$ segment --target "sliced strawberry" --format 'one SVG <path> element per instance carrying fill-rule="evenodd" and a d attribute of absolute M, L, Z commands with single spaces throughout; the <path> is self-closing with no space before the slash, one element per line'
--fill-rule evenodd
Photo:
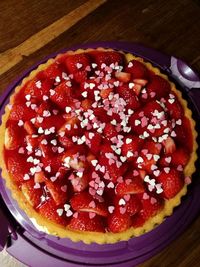
<path fill-rule="evenodd" d="M 83 70 L 82 71 L 78 71 L 72 75 L 75 77 L 73 77 L 76 82 L 79 83 L 85 82 L 87 79 L 87 71 Z"/>
<path fill-rule="evenodd" d="M 35 116 L 35 111 L 34 111 L 31 109 L 23 105 L 18 104 L 14 104 L 12 107 L 11 111 L 10 112 L 9 119 L 12 120 L 18 121 L 20 120 L 25 121 L 29 120 Z"/>
<path fill-rule="evenodd" d="M 142 87 L 146 86 L 146 83 L 147 85 L 148 81 L 144 79 L 134 79 L 133 82 L 135 84 L 143 86 Z"/>
<path fill-rule="evenodd" d="M 110 118 L 111 118 L 107 113 L 105 109 L 101 107 L 97 108 L 94 109 L 94 114 L 97 118 L 97 119 L 103 123 L 106 122 L 106 123 L 110 122 Z"/>
<path fill-rule="evenodd" d="M 71 96 L 72 92 L 71 91 L 72 89 L 68 85 L 69 82 L 68 82 L 65 81 L 60 84 L 54 89 L 53 93 L 50 93 L 50 99 L 57 105 L 61 108 L 63 109 L 67 106 L 70 106 L 71 104 Z"/>
<path fill-rule="evenodd" d="M 50 90 L 52 86 L 52 82 L 49 80 L 42 80 L 44 81 L 36 80 L 30 80 L 32 81 L 28 81 L 25 86 L 25 94 L 27 95 L 31 95 L 31 98 L 36 99 L 40 101 L 42 101 L 43 94 L 44 95 L 48 95 Z"/>
<path fill-rule="evenodd" d="M 31 135 L 26 135 L 26 143 L 31 146 L 31 147 L 35 149 L 36 148 L 38 148 L 41 141 L 42 140 L 42 136 L 38 137 L 34 137 Z"/>
<path fill-rule="evenodd" d="M 109 140 L 113 138 L 114 137 L 116 137 L 118 133 L 113 125 L 109 123 L 107 123 L 103 131 L 105 137 Z"/>
<path fill-rule="evenodd" d="M 70 229 L 78 231 L 83 231 L 100 232 L 105 232 L 105 229 L 103 224 L 102 221 L 101 217 L 97 215 L 91 219 L 89 216 L 89 213 L 85 212 L 80 212 L 76 214 L 78 215 L 77 216 L 73 217 L 68 226 Z"/>
<path fill-rule="evenodd" d="M 21 186 L 21 190 L 26 199 L 30 205 L 36 208 L 40 203 L 41 201 L 41 197 L 43 192 L 41 188 L 39 188 L 35 189 L 34 186 L 35 184 L 33 180 L 31 180 L 24 182 Z"/>
<path fill-rule="evenodd" d="M 29 135 L 35 134 L 37 130 L 36 129 L 33 124 L 29 121 L 26 121 L 24 124 L 24 128 Z"/>
<path fill-rule="evenodd" d="M 56 204 L 56 205 L 60 205 L 65 203 L 67 200 L 67 195 L 68 195 L 67 191 L 67 187 L 66 182 L 60 182 L 60 180 L 57 180 L 53 182 L 49 181 L 51 180 L 46 180 L 45 183 L 47 188 L 50 193 Z"/>
<path fill-rule="evenodd" d="M 159 163 L 162 166 L 167 166 L 171 165 L 175 167 L 179 166 L 180 164 L 183 168 L 188 162 L 189 158 L 189 154 L 187 150 L 183 148 L 177 148 L 172 154 L 168 154 L 162 157 Z"/>
<path fill-rule="evenodd" d="M 86 143 L 89 147 L 92 153 L 97 154 L 99 152 L 100 148 L 101 141 L 102 139 L 100 134 L 98 133 L 89 132 L 85 132 L 85 136 L 87 140 Z"/>
<path fill-rule="evenodd" d="M 137 136 L 132 135 L 128 135 L 125 139 L 124 137 L 124 142 L 121 149 L 122 149 L 122 155 L 127 157 L 127 160 L 133 160 L 133 157 L 136 156 L 137 156 L 141 149 L 144 142 L 145 141 Z M 132 155 L 130 154 L 131 152 L 132 154 Z"/>
<path fill-rule="evenodd" d="M 41 171 L 34 174 L 34 182 L 37 183 L 42 183 L 46 181 L 47 179 L 47 177 L 45 175 L 43 171 Z"/>
<path fill-rule="evenodd" d="M 154 75 L 146 86 L 147 96 L 148 96 L 147 99 L 150 100 L 154 99 L 158 100 L 162 98 L 162 97 L 166 97 L 170 92 L 171 87 L 170 86 L 169 82 L 165 79 L 158 75 Z"/>
<path fill-rule="evenodd" d="M 45 74 L 46 78 L 54 80 L 57 78 L 55 77 L 59 77 L 61 80 L 62 74 L 61 66 L 56 62 L 52 64 L 48 67 L 47 68 L 45 71 Z"/>
<path fill-rule="evenodd" d="M 171 154 L 176 150 L 176 146 L 174 141 L 173 138 L 169 137 L 167 139 L 163 141 L 164 149 L 165 153 L 167 154 Z"/>
<path fill-rule="evenodd" d="M 70 202 L 73 209 L 77 211 L 92 212 L 93 212 L 99 215 L 107 217 L 108 213 L 107 209 L 104 203 L 102 203 L 95 201 L 91 195 L 89 193 L 85 192 L 81 192 L 81 193 L 75 195 L 71 198 Z"/>
<path fill-rule="evenodd" d="M 15 149 L 20 147 L 18 146 L 22 146 L 24 145 L 24 141 L 25 131 L 19 127 L 17 123 L 12 123 L 6 128 L 5 133 L 5 148 L 10 150 L 14 150 Z"/>
<path fill-rule="evenodd" d="M 149 197 L 144 198 L 142 193 L 141 198 L 141 200 L 142 208 L 139 213 L 138 213 L 134 216 L 133 217 L 133 227 L 137 227 L 142 226 L 145 222 L 146 221 L 150 218 L 154 216 L 161 210 L 162 210 L 163 206 L 163 201 L 160 200 L 160 199 L 146 195 Z"/>
<path fill-rule="evenodd" d="M 107 88 L 109 89 L 104 89 L 100 91 L 100 94 L 101 98 L 105 99 L 108 98 L 109 94 L 113 92 L 113 89 L 111 88 Z"/>
<path fill-rule="evenodd" d="M 70 178 L 71 182 L 74 192 L 81 192 L 83 191 L 88 187 L 90 179 L 90 175 L 86 173 L 85 172 L 82 176 L 82 177 L 77 176 L 73 175 L 75 176 L 71 179 Z"/>
<path fill-rule="evenodd" d="M 133 91 L 129 89 L 128 85 L 127 84 L 123 84 L 122 86 L 117 87 L 117 92 L 119 93 L 120 97 L 121 97 L 125 100 L 127 104 L 127 108 L 133 109 L 134 110 L 139 108 L 140 107 L 140 103 L 137 97 Z"/>
<path fill-rule="evenodd" d="M 59 135 L 58 139 L 62 146 L 68 149 L 69 147 L 70 149 L 73 145 L 73 140 L 72 142 L 71 138 L 68 137 L 64 135 L 65 136 L 61 136 Z"/>
<path fill-rule="evenodd" d="M 126 213 L 122 214 L 121 215 L 120 211 L 114 211 L 113 213 L 108 216 L 108 227 L 109 231 L 114 232 L 112 233 L 117 233 L 122 232 L 130 228 L 130 227 L 132 223 L 130 215 Z"/>
<path fill-rule="evenodd" d="M 119 65 L 123 65 L 124 59 L 124 55 L 120 53 L 111 51 L 93 51 L 95 52 L 90 52 L 90 54 L 94 60 L 94 61 L 98 66 L 100 68 L 102 64 L 106 64 L 108 66 L 113 63 L 118 63 Z"/>
<path fill-rule="evenodd" d="M 115 72 L 115 76 L 118 80 L 122 82 L 127 83 L 129 82 L 131 78 L 131 74 L 127 72 Z"/>
<path fill-rule="evenodd" d="M 128 179 L 125 178 L 124 182 L 120 183 L 119 182 L 116 186 L 115 192 L 116 190 L 116 194 L 121 195 L 132 194 L 136 194 L 143 193 L 145 190 L 144 186 L 141 179 L 137 177 L 133 177 L 132 175 L 131 180 L 128 176 Z"/>
<path fill-rule="evenodd" d="M 179 171 L 176 170 L 171 168 L 169 171 L 169 173 L 166 173 L 164 169 L 158 177 L 157 176 L 157 180 L 160 184 L 161 183 L 163 190 L 164 190 L 162 194 L 166 199 L 168 199 L 172 198 L 178 194 L 178 193 L 182 188 L 184 183 L 182 177 L 182 176 Z"/>
<path fill-rule="evenodd" d="M 19 182 L 23 182 L 25 174 L 28 174 L 30 170 L 31 164 L 26 161 L 27 157 L 25 155 L 19 154 L 14 154 L 10 156 L 9 157 L 7 163 L 8 172 L 9 172 L 12 177 L 14 181 Z"/>
<path fill-rule="evenodd" d="M 37 128 L 41 127 L 45 130 L 46 129 L 50 129 L 51 127 L 55 127 L 56 132 L 58 130 L 64 125 L 65 121 L 65 120 L 62 116 L 58 115 L 53 115 L 51 114 L 50 116 L 46 117 L 43 118 L 42 122 L 41 122 L 37 120 L 36 119 L 35 125 Z"/>
<path fill-rule="evenodd" d="M 148 72 L 146 67 L 143 63 L 136 60 L 131 60 L 128 65 L 125 69 L 125 71 L 131 73 L 134 80 L 135 79 L 144 79 L 148 76 Z"/>
<path fill-rule="evenodd" d="M 130 216 L 132 216 L 139 212 L 141 210 L 142 206 L 140 201 L 138 197 L 136 196 L 138 195 L 131 195 L 129 200 L 127 201 L 125 205 L 126 211 Z"/>
<path fill-rule="evenodd" d="M 93 102 L 93 101 L 88 99 L 84 99 L 81 103 L 81 107 L 82 107 L 84 111 L 86 111 L 91 108 L 91 106 Z"/>
<path fill-rule="evenodd" d="M 177 98 L 178 97 L 173 97 L 175 98 L 170 98 L 166 101 L 165 105 L 169 114 L 172 119 L 176 119 L 177 120 L 181 118 L 182 118 L 184 112 L 182 107 Z"/>
<path fill-rule="evenodd" d="M 66 57 L 65 64 L 66 66 L 68 71 L 73 74 L 79 71 L 83 71 L 87 68 L 86 67 L 90 65 L 90 59 L 88 54 L 84 53 L 79 53 L 81 54 L 70 55 Z"/>
<path fill-rule="evenodd" d="M 40 206 L 38 210 L 41 215 L 50 220 L 54 222 L 62 225 L 66 225 L 67 221 L 65 214 L 64 214 L 61 216 L 58 215 L 57 211 L 58 207 L 57 206 L 52 198 L 49 198 L 45 203 Z"/>

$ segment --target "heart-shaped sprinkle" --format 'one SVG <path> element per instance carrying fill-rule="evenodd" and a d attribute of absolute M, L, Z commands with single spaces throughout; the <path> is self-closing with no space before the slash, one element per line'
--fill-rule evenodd
<path fill-rule="evenodd" d="M 71 111 L 71 107 L 65 107 L 66 114 L 67 113 L 69 113 Z"/>
<path fill-rule="evenodd" d="M 124 199 L 122 197 L 119 201 L 119 205 L 122 206 L 120 205 L 125 205 L 126 203 Z"/>
<path fill-rule="evenodd" d="M 178 171 L 183 171 L 183 166 L 182 165 L 178 165 L 177 168 Z"/>
<path fill-rule="evenodd" d="M 129 158 L 133 156 L 134 154 L 130 151 L 128 151 L 127 154 L 127 158 Z"/>
<path fill-rule="evenodd" d="M 83 64 L 79 63 L 77 63 L 76 66 L 78 69 L 82 68 Z"/>
<path fill-rule="evenodd" d="M 96 213 L 92 212 L 89 212 L 89 218 L 92 219 L 96 216 Z"/>
<path fill-rule="evenodd" d="M 146 200 L 150 198 L 148 194 L 146 193 L 147 192 L 143 193 L 143 199 Z"/>
<path fill-rule="evenodd" d="M 191 184 L 192 181 L 190 177 L 188 175 L 187 178 L 186 176 L 184 180 L 185 184 L 189 185 L 190 184 Z"/>
<path fill-rule="evenodd" d="M 63 192 L 67 192 L 67 185 L 63 185 L 62 187 L 61 185 L 61 189 Z"/>
<path fill-rule="evenodd" d="M 20 127 L 24 125 L 24 123 L 21 119 L 20 121 L 19 119 L 18 126 L 20 126 Z"/>
<path fill-rule="evenodd" d="M 130 179 L 126 179 L 125 182 L 127 185 L 131 184 L 132 180 Z"/>
<path fill-rule="evenodd" d="M 66 212 L 67 211 L 70 209 L 70 205 L 68 204 L 64 204 L 64 208 Z"/>
<path fill-rule="evenodd" d="M 146 158 L 149 160 L 152 160 L 150 159 L 154 156 L 151 154 L 146 154 Z"/>
<path fill-rule="evenodd" d="M 41 187 L 39 183 L 35 183 L 34 188 L 35 189 L 39 189 Z"/>
<path fill-rule="evenodd" d="M 171 157 L 167 157 L 166 159 L 165 157 L 165 161 L 168 163 L 170 163 L 172 158 Z"/>
<path fill-rule="evenodd" d="M 125 214 L 126 210 L 126 208 L 124 207 L 120 207 L 120 212 L 121 214 Z"/>
<path fill-rule="evenodd" d="M 61 216 L 62 216 L 63 212 L 63 209 L 58 209 L 56 210 L 58 215 Z"/>
<path fill-rule="evenodd" d="M 115 208 L 114 206 L 109 206 L 108 209 L 109 213 L 111 213 L 112 214 Z"/>
<path fill-rule="evenodd" d="M 150 201 L 153 206 L 155 203 L 157 203 L 157 200 L 153 197 L 151 197 Z"/>
<path fill-rule="evenodd" d="M 89 204 L 90 209 L 91 208 L 95 208 L 96 206 L 95 202 L 92 200 Z"/>
<path fill-rule="evenodd" d="M 53 182 L 57 180 L 57 177 L 53 176 L 49 178 L 51 179 L 50 180 Z"/>
<path fill-rule="evenodd" d="M 129 201 L 131 196 L 128 194 L 124 196 L 124 199 L 127 201 Z"/>
<path fill-rule="evenodd" d="M 120 160 L 123 162 L 125 162 L 127 158 L 123 156 L 120 156 Z"/>
<path fill-rule="evenodd" d="M 156 93 L 154 92 L 150 92 L 150 97 L 153 98 L 155 97 Z"/>
<path fill-rule="evenodd" d="M 109 182 L 107 186 L 109 188 L 114 188 L 114 183 L 113 182 Z"/>
<path fill-rule="evenodd" d="M 88 91 L 84 91 L 82 94 L 82 96 L 86 98 L 88 93 L 86 92 Z"/>
<path fill-rule="evenodd" d="M 31 177 L 27 174 L 25 174 L 23 178 L 25 180 L 29 180 L 30 178 Z"/>
<path fill-rule="evenodd" d="M 73 215 L 73 212 L 69 209 L 68 211 L 67 209 L 66 216 L 69 217 Z M 75 217 L 75 216 L 74 215 L 74 217 Z"/>
<path fill-rule="evenodd" d="M 24 154 L 25 152 L 24 148 L 22 147 L 20 147 L 18 151 L 19 154 Z"/>
<path fill-rule="evenodd" d="M 152 173 L 157 177 L 160 175 L 160 171 L 158 170 L 156 170 Z"/>
<path fill-rule="evenodd" d="M 60 147 L 58 147 L 58 153 L 62 153 L 64 150 L 64 148 Z"/>
<path fill-rule="evenodd" d="M 129 144 L 133 141 L 132 140 L 131 138 L 127 138 L 125 142 L 127 143 L 125 144 Z"/>
<path fill-rule="evenodd" d="M 78 212 L 75 212 L 73 215 L 74 218 L 78 218 Z"/>
<path fill-rule="evenodd" d="M 121 175 L 119 178 L 118 176 L 117 182 L 119 183 L 123 183 L 123 177 Z"/>
<path fill-rule="evenodd" d="M 139 174 L 140 173 L 136 170 L 133 170 L 133 176 L 138 176 Z"/>
<path fill-rule="evenodd" d="M 167 174 L 169 173 L 170 169 L 169 167 L 165 167 L 164 170 Z"/>

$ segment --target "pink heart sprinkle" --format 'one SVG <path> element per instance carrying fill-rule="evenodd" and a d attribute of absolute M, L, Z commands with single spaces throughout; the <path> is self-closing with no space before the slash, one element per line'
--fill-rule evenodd
<path fill-rule="evenodd" d="M 128 194 L 129 195 L 125 195 L 124 198 L 127 202 L 128 201 L 130 200 L 130 195 Z"/>
<path fill-rule="evenodd" d="M 157 201 L 155 198 L 151 197 L 150 201 L 152 205 L 158 202 Z"/>
<path fill-rule="evenodd" d="M 96 216 L 96 213 L 92 212 L 89 212 L 89 218 L 92 219 Z"/>
<path fill-rule="evenodd" d="M 120 212 L 121 214 L 125 214 L 126 210 L 126 208 L 124 207 L 120 207 Z"/>
<path fill-rule="evenodd" d="M 73 215 L 74 218 L 78 218 L 78 212 L 75 212 Z"/>
<path fill-rule="evenodd" d="M 89 185 L 92 187 L 96 186 L 95 185 L 95 181 L 93 180 L 89 182 Z"/>
<path fill-rule="evenodd" d="M 182 165 L 178 165 L 177 170 L 179 171 L 183 171 L 183 169 Z"/>
<path fill-rule="evenodd" d="M 119 177 L 118 177 L 117 181 L 118 183 L 122 183 L 123 181 L 123 177 L 121 176 Z"/>
<path fill-rule="evenodd" d="M 165 161 L 168 163 L 172 162 L 171 161 L 171 157 L 167 157 L 166 159 L 165 157 Z"/>
<path fill-rule="evenodd" d="M 145 116 L 141 118 L 141 126 L 143 127 L 147 126 L 148 122 L 146 117 Z"/>
<path fill-rule="evenodd" d="M 144 149 L 140 151 L 145 155 L 149 152 L 148 151 L 147 149 Z"/>
<path fill-rule="evenodd" d="M 64 192 L 68 191 L 67 190 L 67 185 L 65 185 L 61 187 L 61 190 Z"/>
<path fill-rule="evenodd" d="M 89 190 L 90 195 L 94 196 L 96 194 L 96 190 L 90 187 Z"/>
<path fill-rule="evenodd" d="M 133 176 L 138 176 L 139 174 L 140 173 L 136 170 L 133 171 Z"/>
<path fill-rule="evenodd" d="M 144 115 L 144 112 L 142 110 L 138 115 L 141 117 L 145 116 Z"/>
<path fill-rule="evenodd" d="M 156 148 L 160 150 L 162 147 L 162 145 L 157 143 L 155 146 L 156 146 Z"/>
<path fill-rule="evenodd" d="M 142 96 L 143 99 L 147 99 L 148 96 L 147 93 L 143 93 Z"/>
<path fill-rule="evenodd" d="M 91 208 L 95 208 L 96 206 L 95 202 L 92 200 L 89 204 L 90 209 Z"/>
<path fill-rule="evenodd" d="M 190 177 L 188 175 L 187 177 L 185 177 L 184 181 L 186 182 L 184 183 L 188 185 L 191 184 L 191 182 L 192 182 Z"/>
<path fill-rule="evenodd" d="M 110 180 L 110 177 L 108 173 L 106 172 L 104 176 L 104 177 L 106 180 Z"/>
<path fill-rule="evenodd" d="M 149 195 L 145 192 L 143 195 L 143 199 L 145 200 L 149 199 Z"/>
<path fill-rule="evenodd" d="M 126 179 L 125 182 L 127 185 L 131 184 L 132 180 L 130 179 Z"/>
<path fill-rule="evenodd" d="M 156 94 L 155 92 L 151 92 L 150 95 L 152 99 Z"/>

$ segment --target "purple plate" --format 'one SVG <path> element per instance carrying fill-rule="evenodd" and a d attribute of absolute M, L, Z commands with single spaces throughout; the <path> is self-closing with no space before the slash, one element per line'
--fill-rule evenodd
<path fill-rule="evenodd" d="M 0 238 L 0 248 L 4 246 L 6 237 L 8 234 L 7 250 L 10 254 L 26 264 L 33 267 L 40 266 L 48 267 L 59 266 L 59 267 L 66 266 L 123 266 L 132 267 L 148 259 L 160 251 L 185 230 L 198 214 L 200 210 L 199 193 L 200 195 L 200 178 L 196 175 L 195 183 L 190 186 L 187 196 L 183 198 L 182 204 L 176 208 L 172 216 L 168 218 L 159 226 L 150 232 L 139 237 L 133 238 L 126 242 L 125 241 L 114 244 L 101 245 L 95 244 L 87 245 L 81 242 L 76 243 L 66 238 L 61 239 L 38 231 L 26 215 L 12 198 L 10 192 L 6 188 L 2 179 L 0 181 L 0 188 L 2 199 L 8 210 L 0 209 L 0 218 L 4 220 L 4 226 L 9 224 L 9 227 L 5 227 L 1 229 Z M 97 43 L 79 45 L 69 48 L 74 50 L 81 48 L 109 47 L 133 53 L 146 59 L 166 72 L 179 84 L 186 95 L 189 99 L 197 121 L 199 117 L 200 96 L 198 88 L 200 85 L 200 80 L 197 74 L 185 63 L 179 60 L 138 44 L 121 42 L 99 42 Z M 10 85 L 1 97 L 0 115 L 4 114 L 4 107 L 9 101 L 9 96 L 15 87 L 29 72 L 48 59 L 54 57 L 56 54 L 49 56 L 25 72 L 14 82 Z"/>

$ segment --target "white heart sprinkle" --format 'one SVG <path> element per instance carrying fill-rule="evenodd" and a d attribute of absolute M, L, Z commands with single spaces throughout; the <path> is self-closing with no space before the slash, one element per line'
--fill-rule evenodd
<path fill-rule="evenodd" d="M 23 126 L 24 122 L 21 120 L 19 120 L 18 125 L 19 126 Z"/>
<path fill-rule="evenodd" d="M 67 211 L 69 210 L 71 206 L 68 204 L 64 204 L 64 208 L 66 212 Z"/>
<path fill-rule="evenodd" d="M 58 215 L 61 216 L 62 216 L 63 212 L 63 209 L 58 209 L 56 210 Z"/>
<path fill-rule="evenodd" d="M 64 150 L 64 148 L 60 147 L 58 147 L 58 153 L 62 153 Z"/>
<path fill-rule="evenodd" d="M 114 206 L 109 206 L 108 209 L 109 213 L 111 213 L 112 214 L 115 208 Z"/>
<path fill-rule="evenodd" d="M 114 188 L 114 183 L 113 182 L 109 182 L 107 186 L 109 188 Z"/>
<path fill-rule="evenodd" d="M 122 197 L 119 201 L 119 205 L 125 205 L 126 203 L 124 199 Z"/>
<path fill-rule="evenodd" d="M 132 141 L 132 139 L 128 138 L 126 140 L 126 144 L 130 144 Z"/>
<path fill-rule="evenodd" d="M 45 171 L 49 172 L 50 174 L 51 170 L 51 166 L 47 166 L 45 169 Z"/>
<path fill-rule="evenodd" d="M 29 180 L 30 178 L 31 177 L 27 174 L 25 174 L 23 178 L 25 180 Z"/>
<path fill-rule="evenodd" d="M 71 107 L 66 107 L 65 109 L 66 113 L 69 113 L 71 111 Z"/>

